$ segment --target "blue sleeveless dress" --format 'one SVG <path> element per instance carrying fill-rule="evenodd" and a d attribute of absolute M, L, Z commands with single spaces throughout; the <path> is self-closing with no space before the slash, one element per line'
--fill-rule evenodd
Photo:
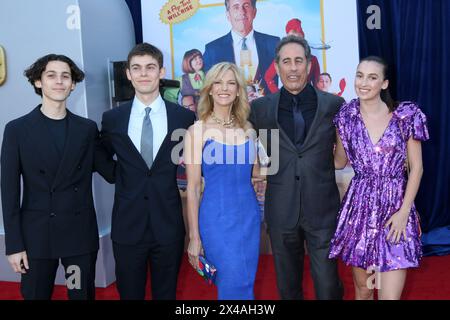
<path fill-rule="evenodd" d="M 217 269 L 216 282 L 219 300 L 245 300 L 254 299 L 254 285 L 259 255 L 261 217 L 257 200 L 251 181 L 252 169 L 256 154 L 254 141 L 250 139 L 239 145 L 229 145 L 210 139 L 205 142 L 202 155 L 202 172 L 205 182 L 205 187 L 199 210 L 199 231 L 206 257 Z"/>

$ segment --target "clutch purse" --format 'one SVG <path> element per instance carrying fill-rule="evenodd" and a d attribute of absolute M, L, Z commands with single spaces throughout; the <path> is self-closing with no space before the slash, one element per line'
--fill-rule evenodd
<path fill-rule="evenodd" d="M 215 281 L 217 270 L 212 263 L 209 262 L 204 256 L 200 255 L 199 258 L 198 266 L 197 271 L 206 281 L 210 285 L 215 283 Z"/>

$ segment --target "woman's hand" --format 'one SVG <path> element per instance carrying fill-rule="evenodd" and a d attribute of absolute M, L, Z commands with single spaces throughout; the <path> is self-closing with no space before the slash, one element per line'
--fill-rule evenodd
<path fill-rule="evenodd" d="M 189 262 L 194 269 L 197 270 L 198 268 L 198 264 L 199 254 L 203 254 L 203 250 L 201 242 L 202 241 L 198 238 L 192 238 L 194 239 L 190 239 L 187 251 L 188 253 Z"/>
<path fill-rule="evenodd" d="M 405 240 L 407 239 L 406 230 L 407 223 L 410 211 L 411 210 L 404 209 L 400 209 L 400 210 L 393 214 L 390 219 L 389 219 L 385 225 L 385 227 L 390 225 L 390 229 L 387 238 L 388 242 L 390 240 L 395 243 L 397 243 L 400 241 L 402 234 Z"/>

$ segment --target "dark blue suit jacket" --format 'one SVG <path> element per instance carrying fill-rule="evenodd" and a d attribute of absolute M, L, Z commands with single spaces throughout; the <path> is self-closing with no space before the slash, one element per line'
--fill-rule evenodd
<path fill-rule="evenodd" d="M 185 234 L 181 200 L 176 179 L 177 163 L 173 163 L 171 157 L 173 148 L 181 141 L 182 137 L 172 142 L 171 135 L 177 129 L 186 129 L 195 122 L 195 117 L 194 113 L 182 107 L 164 100 L 167 114 L 168 131 L 150 170 L 128 135 L 128 126 L 132 104 L 128 102 L 103 114 L 101 136 L 103 144 L 110 153 L 117 156 L 116 180 L 114 202 L 111 225 L 111 236 L 113 241 L 121 244 L 134 245 L 140 243 L 149 226 L 155 239 L 159 244 L 169 244 L 183 238 Z"/>
<path fill-rule="evenodd" d="M 264 74 L 271 64 L 275 57 L 275 49 L 280 39 L 278 37 L 254 31 L 254 36 L 257 49 L 259 62 L 258 69 L 256 73 L 255 80 L 260 81 L 266 95 L 270 92 L 264 79 Z M 231 31 L 229 33 L 205 45 L 205 51 L 203 56 L 205 73 L 215 64 L 225 61 L 236 63 L 235 61 Z M 277 77 L 274 81 L 278 81 Z"/>

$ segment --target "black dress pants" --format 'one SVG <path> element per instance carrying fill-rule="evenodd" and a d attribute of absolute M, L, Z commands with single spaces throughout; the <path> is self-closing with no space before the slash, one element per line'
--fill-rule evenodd
<path fill-rule="evenodd" d="M 26 273 L 21 275 L 21 291 L 22 295 L 25 300 L 49 300 L 52 296 L 57 269 L 60 261 L 64 267 L 67 286 L 68 299 L 73 300 L 95 300 L 95 268 L 97 257 L 97 251 L 88 254 L 70 257 L 65 257 L 58 259 L 28 259 L 29 264 L 29 268 Z"/>
<path fill-rule="evenodd" d="M 161 245 L 150 236 L 147 236 L 140 244 L 134 245 L 126 245 L 113 242 L 113 247 L 115 262 L 115 267 L 117 286 L 121 300 L 144 300 L 148 271 L 150 266 L 152 300 L 175 300 L 178 275 L 184 248 L 184 237 L 171 243 L 166 245 Z"/>
<path fill-rule="evenodd" d="M 291 230 L 282 230 L 269 227 L 269 232 L 275 265 L 277 280 L 277 285 L 281 299 L 286 300 L 301 300 L 304 298 L 302 284 L 303 279 L 304 259 L 305 252 L 304 247 L 305 239 L 310 260 L 310 266 L 315 290 L 316 298 L 320 300 L 341 300 L 343 297 L 343 286 L 339 278 L 337 264 L 337 260 L 328 258 L 330 241 L 335 232 L 335 228 L 315 230 L 309 226 L 305 220 L 301 218 L 297 227 Z"/>

